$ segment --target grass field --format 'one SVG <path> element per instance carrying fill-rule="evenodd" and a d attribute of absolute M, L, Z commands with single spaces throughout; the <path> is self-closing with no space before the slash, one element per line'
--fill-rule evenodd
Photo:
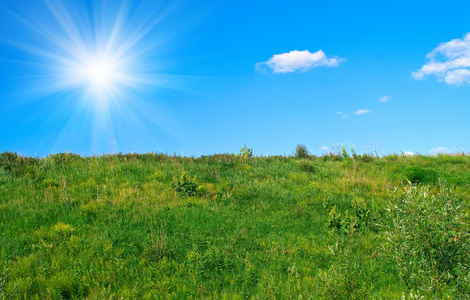
<path fill-rule="evenodd" d="M 301 158 L 293 156 L 251 157 L 251 153 L 242 151 L 242 155 L 216 155 L 197 158 L 172 156 L 161 154 L 121 154 L 86 157 L 70 154 L 56 154 L 42 159 L 19 156 L 8 151 L 0 155 L 0 299 L 158 299 L 165 298 L 268 299 L 466 299 L 470 291 L 468 204 L 470 192 L 470 156 L 462 154 L 429 156 L 407 156 L 394 154 L 382 157 L 341 153 Z"/>

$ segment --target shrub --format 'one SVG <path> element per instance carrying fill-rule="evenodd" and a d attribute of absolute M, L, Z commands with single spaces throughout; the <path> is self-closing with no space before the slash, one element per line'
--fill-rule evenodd
<path fill-rule="evenodd" d="M 305 158 L 309 156 L 309 152 L 306 146 L 301 144 L 300 144 L 296 146 L 295 157 L 300 158 Z"/>
<path fill-rule="evenodd" d="M 372 227 L 374 221 L 376 220 L 377 216 L 376 210 L 373 204 L 369 206 L 366 203 L 364 199 L 360 197 L 357 197 L 351 200 L 351 212 L 348 210 L 342 213 L 341 212 L 336 205 L 332 206 L 329 202 L 324 202 L 323 204 L 328 213 L 328 220 L 330 229 L 334 229 L 344 233 L 348 233 L 352 230 L 357 230 L 361 231 Z M 371 206 L 373 211 L 372 212 L 370 206 Z"/>
<path fill-rule="evenodd" d="M 183 172 L 179 179 L 175 180 L 171 184 L 175 191 L 182 195 L 189 196 L 195 196 L 197 191 L 197 184 L 192 181 L 193 179 L 185 172 Z"/>
<path fill-rule="evenodd" d="M 386 226 L 386 232 L 387 242 L 384 247 L 387 253 L 397 266 L 400 278 L 403 280 L 409 291 L 430 297 L 453 297 L 449 294 L 455 289 L 456 296 L 468 294 L 470 290 L 470 242 L 470 233 L 469 224 L 465 223 L 466 213 L 462 206 L 462 201 L 457 196 L 452 194 L 452 190 L 440 184 L 440 192 L 436 195 L 431 195 L 429 187 L 410 184 L 399 194 L 397 204 L 387 207 L 387 214 L 391 224 Z"/>
<path fill-rule="evenodd" d="M 246 144 L 245 144 L 243 148 L 240 150 L 240 154 L 238 155 L 245 157 L 252 157 L 253 155 L 253 150 L 252 148 L 248 148 L 247 149 Z"/>

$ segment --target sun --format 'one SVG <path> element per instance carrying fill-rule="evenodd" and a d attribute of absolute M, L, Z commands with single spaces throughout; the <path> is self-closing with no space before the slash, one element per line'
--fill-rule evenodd
<path fill-rule="evenodd" d="M 101 100 L 116 93 L 119 86 L 125 85 L 127 80 L 132 80 L 129 74 L 126 75 L 126 67 L 118 58 L 108 57 L 91 53 L 84 53 L 71 63 L 67 64 L 68 74 L 71 74 L 70 79 L 77 85 L 81 85 L 97 99 L 95 100 Z"/>
<path fill-rule="evenodd" d="M 103 62 L 98 64 L 94 66 L 91 66 L 88 72 L 89 72 L 90 77 L 91 81 L 97 84 L 105 84 L 110 80 L 112 76 L 112 71 L 111 73 L 110 67 L 107 63 Z"/>

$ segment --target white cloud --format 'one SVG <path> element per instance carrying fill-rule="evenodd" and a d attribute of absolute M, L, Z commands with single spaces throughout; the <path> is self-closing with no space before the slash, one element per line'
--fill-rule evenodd
<path fill-rule="evenodd" d="M 386 102 L 390 100 L 390 97 L 388 96 L 383 96 L 379 98 L 379 102 Z"/>
<path fill-rule="evenodd" d="M 428 153 L 432 155 L 435 155 L 441 153 L 448 153 L 452 152 L 446 147 L 439 147 L 431 149 Z"/>
<path fill-rule="evenodd" d="M 294 50 L 289 52 L 280 54 L 273 55 L 268 61 L 259 63 L 256 64 L 256 69 L 261 70 L 266 67 L 272 70 L 273 73 L 283 73 L 299 71 L 303 72 L 315 67 L 323 66 L 332 67 L 336 67 L 344 59 L 340 58 L 334 57 L 327 58 L 325 54 L 322 50 L 312 53 L 307 50 L 302 51 Z"/>
<path fill-rule="evenodd" d="M 450 85 L 460 85 L 464 83 L 470 84 L 470 33 L 468 33 L 461 39 L 455 39 L 441 44 L 430 52 L 426 57 L 429 59 L 429 62 L 416 72 L 412 72 L 412 77 L 418 80 L 424 79 L 426 76 L 435 75 L 439 80 L 443 80 Z"/>
<path fill-rule="evenodd" d="M 457 84 L 457 85 L 465 82 L 469 82 L 470 84 L 470 70 L 466 69 L 458 69 L 456 70 L 447 72 L 446 76 L 445 77 L 445 82 L 448 84 Z"/>
<path fill-rule="evenodd" d="M 410 151 L 406 151 L 402 153 L 404 154 L 402 155 L 407 156 L 413 156 L 416 154 Z"/>
<path fill-rule="evenodd" d="M 320 149 L 320 150 L 324 151 L 328 151 L 329 152 L 330 151 L 330 147 L 325 146 L 321 146 Z"/>
<path fill-rule="evenodd" d="M 356 115 L 359 115 L 372 113 L 373 112 L 367 109 L 361 109 L 353 113 Z"/>

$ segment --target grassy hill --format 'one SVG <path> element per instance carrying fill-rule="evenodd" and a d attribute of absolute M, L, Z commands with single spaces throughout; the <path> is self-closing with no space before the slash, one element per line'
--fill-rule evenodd
<path fill-rule="evenodd" d="M 39 159 L 6 152 L 0 155 L 0 298 L 9 299 L 158 299 L 162 298 L 267 299 L 397 299 L 414 297 L 465 298 L 470 290 L 468 205 L 470 192 L 470 155 L 406 156 L 394 154 L 379 158 L 368 154 L 350 156 L 346 153 L 304 158 L 279 156 L 269 157 L 252 157 L 246 152 L 242 155 L 216 155 L 197 158 L 172 156 L 161 154 L 123 154 L 83 157 L 73 154 L 58 154 Z"/>

